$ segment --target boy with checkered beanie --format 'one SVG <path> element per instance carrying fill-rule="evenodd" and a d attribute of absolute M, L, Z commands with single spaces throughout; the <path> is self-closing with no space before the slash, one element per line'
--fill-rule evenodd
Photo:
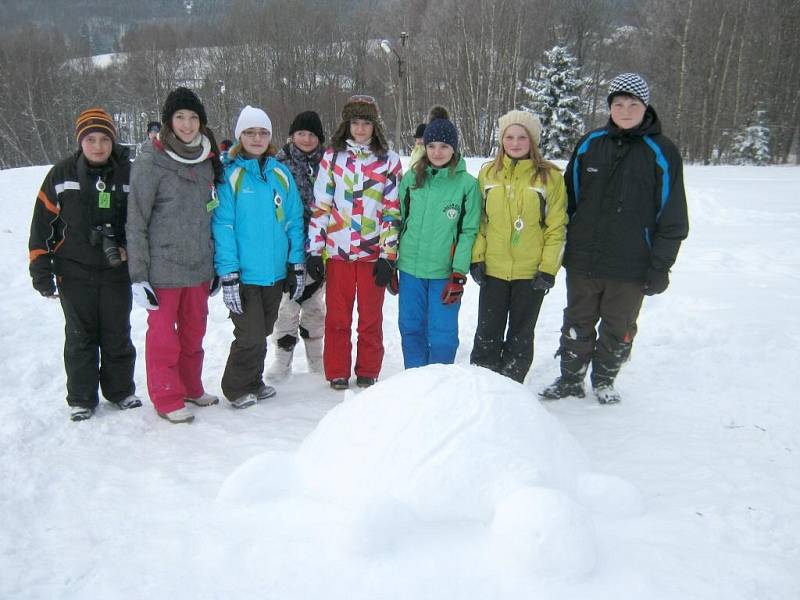
<path fill-rule="evenodd" d="M 650 87 L 640 74 L 623 72 L 610 82 L 607 99 L 611 117 L 605 127 L 587 133 L 578 143 L 565 172 L 568 200 L 569 221 L 564 259 L 567 276 L 567 300 L 559 348 L 561 376 L 539 395 L 547 400 L 584 395 L 583 380 L 591 364 L 591 381 L 596 399 L 602 404 L 618 403 L 621 398 L 613 386 L 621 366 L 629 358 L 637 327 L 636 322 L 644 297 L 663 293 L 669 285 L 669 271 L 676 259 L 681 243 L 688 236 L 688 215 L 682 175 L 682 161 L 677 148 L 661 131 L 661 123 L 650 102 Z"/>

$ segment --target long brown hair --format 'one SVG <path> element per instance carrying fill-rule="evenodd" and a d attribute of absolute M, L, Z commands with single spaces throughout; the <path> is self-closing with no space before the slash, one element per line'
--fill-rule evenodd
<path fill-rule="evenodd" d="M 413 170 L 415 174 L 415 181 L 414 188 L 417 189 L 423 187 L 428 176 L 427 171 L 427 166 L 433 166 L 428 157 L 426 152 L 414 165 Z M 460 155 L 458 152 L 454 152 L 449 162 L 445 166 L 449 168 L 451 176 L 460 159 Z"/>
<path fill-rule="evenodd" d="M 527 128 L 520 124 L 514 124 L 522 127 L 528 135 L 530 143 L 530 151 L 528 156 L 522 159 L 531 159 L 534 168 L 531 181 L 531 185 L 535 184 L 536 179 L 540 179 L 545 185 L 551 169 L 560 173 L 560 168 L 555 164 L 545 159 L 541 153 L 531 133 Z M 505 156 L 506 156 L 501 138 L 496 157 L 492 163 L 492 169 L 499 175 L 503 169 Z"/>

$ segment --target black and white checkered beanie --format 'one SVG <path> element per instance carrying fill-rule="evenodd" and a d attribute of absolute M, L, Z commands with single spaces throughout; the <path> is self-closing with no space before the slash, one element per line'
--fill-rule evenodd
<path fill-rule="evenodd" d="M 610 105 L 614 96 L 620 94 L 625 94 L 633 96 L 642 101 L 646 106 L 649 105 L 650 95 L 648 84 L 641 76 L 635 73 L 623 73 L 615 77 L 611 82 L 609 86 L 608 103 Z"/>

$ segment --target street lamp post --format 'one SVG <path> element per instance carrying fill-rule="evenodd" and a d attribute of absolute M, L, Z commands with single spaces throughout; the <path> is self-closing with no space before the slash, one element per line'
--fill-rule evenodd
<path fill-rule="evenodd" d="M 405 81 L 405 67 L 404 52 L 406 41 L 408 37 L 407 32 L 400 32 L 400 50 L 399 52 L 392 46 L 388 40 L 382 40 L 380 46 L 386 54 L 393 53 L 397 59 L 398 69 L 398 108 L 396 116 L 395 135 L 395 149 L 399 154 L 402 142 L 402 115 L 404 110 L 405 90 L 404 79 Z"/>

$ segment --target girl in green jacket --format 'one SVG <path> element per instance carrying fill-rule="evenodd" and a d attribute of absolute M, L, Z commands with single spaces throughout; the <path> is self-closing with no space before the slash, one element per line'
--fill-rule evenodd
<path fill-rule="evenodd" d="M 530 112 L 514 110 L 499 118 L 501 146 L 494 161 L 483 166 L 479 174 L 479 184 L 483 199 L 483 208 L 480 228 L 472 252 L 471 276 L 481 287 L 477 328 L 470 360 L 472 364 L 488 368 L 522 383 L 532 363 L 535 325 L 544 296 L 555 283 L 555 276 L 561 264 L 567 219 L 565 186 L 558 166 L 543 159 L 538 147 L 541 129 L 540 121 Z"/>
<path fill-rule="evenodd" d="M 458 312 L 480 217 L 480 198 L 476 179 L 467 172 L 465 162 L 458 153 L 458 134 L 445 109 L 437 106 L 432 112 L 432 119 L 424 131 L 425 154 L 403 178 L 399 190 L 403 224 L 399 244 L 399 323 L 405 369 L 436 363 L 453 364 L 458 346 Z"/>

